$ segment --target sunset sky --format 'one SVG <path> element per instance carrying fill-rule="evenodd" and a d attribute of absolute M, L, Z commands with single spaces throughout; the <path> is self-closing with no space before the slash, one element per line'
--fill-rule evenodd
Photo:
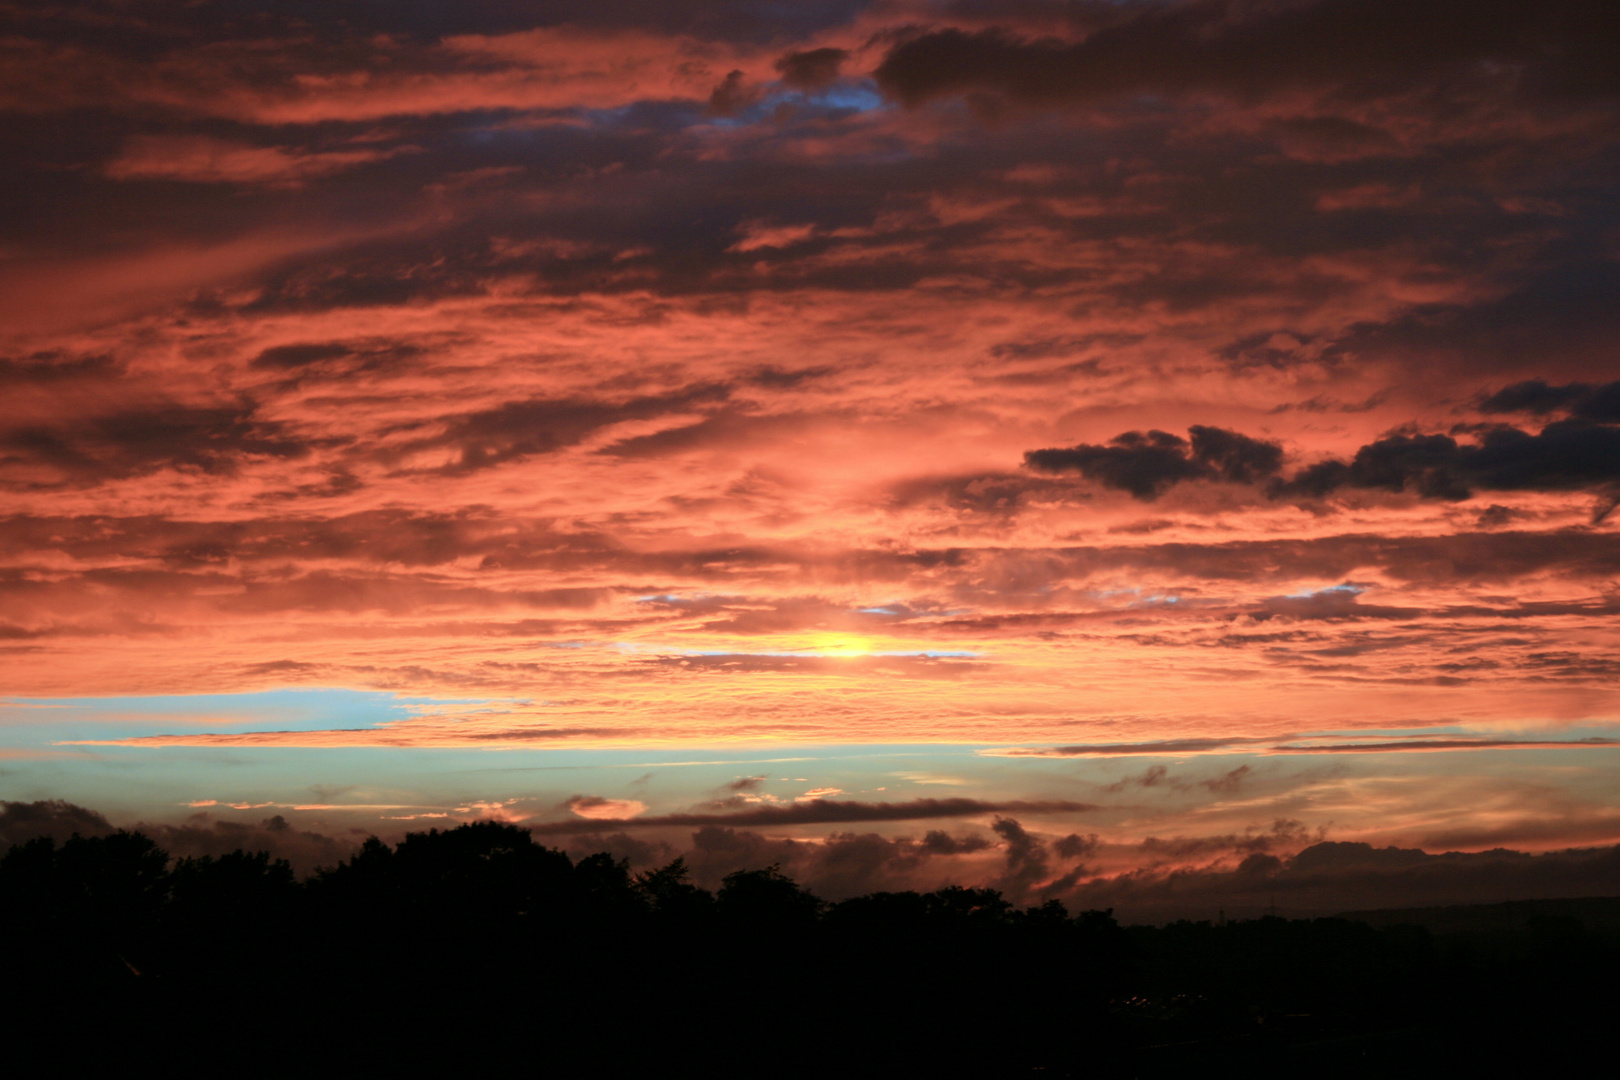
<path fill-rule="evenodd" d="M 828 895 L 956 881 L 1081 902 L 1190 877 L 1272 872 L 1324 839 L 1443 852 L 1550 852 L 1620 843 L 1620 14 L 1605 0 L 1012 0 L 663 3 L 85 0 L 0 5 L 0 799 L 62 801 L 187 842 L 263 841 L 309 868 L 363 838 L 496 816 L 572 851 L 611 850 L 641 867 L 684 853 L 702 874 L 776 861 Z"/>

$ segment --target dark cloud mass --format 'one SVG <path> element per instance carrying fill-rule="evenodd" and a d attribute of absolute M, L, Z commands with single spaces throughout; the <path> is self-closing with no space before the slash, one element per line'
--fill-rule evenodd
<path fill-rule="evenodd" d="M 806 51 L 786 53 L 773 64 L 785 84 L 796 88 L 812 90 L 824 87 L 837 80 L 843 63 L 849 59 L 850 53 L 844 49 L 826 47 Z"/>
<path fill-rule="evenodd" d="M 0 484 L 25 489 L 99 484 L 167 468 L 213 474 L 236 472 L 243 462 L 258 457 L 297 458 L 309 451 L 298 439 L 288 437 L 279 424 L 257 417 L 253 406 L 198 407 L 164 405 L 92 416 L 70 424 L 13 426 L 0 428 Z"/>
<path fill-rule="evenodd" d="M 1620 847 L 1582 848 L 1536 854 L 1507 850 L 1432 853 L 1413 848 L 1381 847 L 1357 842 L 1326 842 L 1307 846 L 1289 858 L 1257 852 L 1232 869 L 1127 874 L 1088 881 L 1070 894 L 1070 901 L 1086 907 L 1112 907 L 1128 920 L 1155 921 L 1177 918 L 1215 918 L 1222 910 L 1230 917 L 1254 917 L 1273 911 L 1290 917 L 1315 916 L 1356 909 L 1500 902 L 1509 899 L 1555 896 L 1611 896 L 1620 890 Z"/>
<path fill-rule="evenodd" d="M 1025 465 L 1042 472 L 1079 471 L 1089 479 L 1126 491 L 1140 499 L 1151 500 L 1177 482 L 1202 479 L 1251 482 L 1275 475 L 1282 462 L 1281 446 L 1220 428 L 1196 425 L 1190 429 L 1191 442 L 1164 431 L 1126 432 L 1114 437 L 1107 445 L 1082 444 L 1068 449 L 1031 450 L 1024 455 Z"/>
<path fill-rule="evenodd" d="M 617 828 L 670 826 L 724 828 L 921 820 L 1001 813 L 1070 814 L 1096 809 L 1091 804 L 1059 800 L 1022 800 L 995 802 L 963 798 L 925 798 L 896 803 L 816 798 L 785 806 L 757 805 L 749 809 L 728 813 L 683 813 L 648 816 L 612 822 Z M 560 821 L 536 823 L 529 827 L 537 837 L 602 829 L 603 822 Z"/>
<path fill-rule="evenodd" d="M 1541 415 L 1556 411 L 1567 411 L 1574 417 L 1601 423 L 1620 423 L 1620 381 L 1597 385 L 1582 383 L 1551 385 L 1544 380 L 1534 379 L 1507 386 L 1485 398 L 1479 407 L 1485 413 L 1508 413 L 1523 412 Z"/>
<path fill-rule="evenodd" d="M 1558 96 L 1619 90 L 1611 60 L 1620 38 L 1620 19 L 1601 0 L 1572 0 L 1530 5 L 1501 0 L 1409 4 L 1393 0 L 1319 0 L 1313 3 L 1245 4 L 1227 0 L 1201 0 L 1187 4 L 1090 5 L 1083 11 L 1097 22 L 1080 41 L 1023 36 L 1005 29 L 945 29 L 917 35 L 893 47 L 874 74 L 884 90 L 913 105 L 944 94 L 986 90 L 1036 104 L 1094 101 L 1140 93 L 1176 94 L 1210 90 L 1245 98 L 1297 89 L 1336 87 L 1354 96 L 1401 93 L 1430 82 L 1467 82 L 1492 69 L 1516 68 L 1523 93 Z"/>
<path fill-rule="evenodd" d="M 353 853 L 362 837 L 339 838 L 293 827 L 279 814 L 255 823 L 218 819 L 202 811 L 179 824 L 138 822 L 124 827 L 148 836 L 173 858 L 215 857 L 239 850 L 271 853 L 274 857 L 286 859 L 298 873 L 306 875 L 323 866 L 333 866 Z M 117 828 L 98 812 L 61 800 L 48 800 L 29 803 L 0 801 L 0 855 L 8 847 L 44 836 L 60 843 L 73 836 L 94 837 L 111 835 Z"/>
<path fill-rule="evenodd" d="M 1585 418 L 1554 421 L 1535 434 L 1504 425 L 1486 426 L 1470 444 L 1445 434 L 1392 434 L 1360 448 L 1350 462 L 1332 459 L 1308 466 L 1286 479 L 1277 477 L 1283 458 L 1281 446 L 1218 428 L 1193 426 L 1190 441 L 1160 430 L 1121 433 L 1105 445 L 1083 444 L 1070 448 L 1027 451 L 1025 466 L 1046 473 L 1075 471 L 1103 485 L 1123 490 L 1142 500 L 1152 500 L 1177 483 L 1201 479 L 1248 483 L 1271 479 L 1266 491 L 1274 498 L 1322 498 L 1344 488 L 1413 492 L 1427 498 L 1466 500 L 1477 489 L 1500 491 L 1552 491 L 1588 489 L 1620 481 L 1620 427 L 1589 422 Z M 1588 388 L 1519 384 L 1486 400 L 1491 411 L 1544 411 L 1575 400 L 1596 414 L 1607 408 L 1606 401 Z"/>
<path fill-rule="evenodd" d="M 89 837 L 106 835 L 114 831 L 114 827 L 102 814 L 62 800 L 42 800 L 31 803 L 0 801 L 0 848 L 6 848 L 39 837 L 48 837 L 58 843 L 75 835 Z"/>
<path fill-rule="evenodd" d="M 1270 488 L 1274 497 L 1321 497 L 1345 487 L 1414 492 L 1428 498 L 1467 500 L 1475 488 L 1500 491 L 1576 490 L 1620 481 L 1620 427 L 1592 424 L 1579 419 L 1552 422 L 1535 435 L 1512 427 L 1491 427 L 1480 433 L 1475 444 L 1460 443 L 1449 435 L 1391 435 L 1361 448 L 1349 463 L 1333 460 L 1315 464 Z"/>

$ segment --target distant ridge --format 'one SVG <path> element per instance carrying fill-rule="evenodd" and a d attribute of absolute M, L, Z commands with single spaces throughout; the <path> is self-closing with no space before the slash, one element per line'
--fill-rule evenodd
<path fill-rule="evenodd" d="M 1620 935 L 1620 897 L 1579 897 L 1517 900 L 1486 904 L 1472 904 L 1426 907 L 1379 909 L 1341 912 L 1338 917 L 1363 922 L 1379 928 L 1396 925 L 1419 925 L 1436 934 L 1486 933 L 1527 929 L 1534 918 L 1576 919 L 1587 930 Z"/>

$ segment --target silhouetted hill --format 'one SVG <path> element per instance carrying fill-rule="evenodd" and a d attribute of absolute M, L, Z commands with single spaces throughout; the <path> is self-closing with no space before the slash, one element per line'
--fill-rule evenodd
<path fill-rule="evenodd" d="M 1585 929 L 1601 936 L 1611 944 L 1620 944 L 1620 897 L 1580 897 L 1520 900 L 1491 904 L 1454 905 L 1437 907 L 1384 909 L 1344 912 L 1338 917 L 1363 922 L 1376 927 L 1402 925 L 1419 926 L 1437 935 L 1482 934 L 1523 931 L 1547 920 L 1575 920 Z"/>

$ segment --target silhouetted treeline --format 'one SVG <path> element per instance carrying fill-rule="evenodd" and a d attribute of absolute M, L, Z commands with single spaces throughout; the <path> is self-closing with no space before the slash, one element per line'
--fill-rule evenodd
<path fill-rule="evenodd" d="M 65 1071 L 159 1039 L 167 1062 L 262 1071 L 456 1067 L 519 1060 L 525 1072 L 591 1075 L 700 1073 L 745 1068 L 776 1075 L 1167 1075 L 1209 1069 L 1280 1075 L 1353 1075 L 1453 1070 L 1464 1064 L 1543 1066 L 1598 1042 L 1616 1003 L 1617 950 L 1570 916 L 1530 916 L 1521 927 L 1453 936 L 1336 918 L 1121 928 L 1109 912 L 1067 913 L 1059 903 L 1019 910 L 991 889 L 949 888 L 930 893 L 881 893 L 825 904 L 771 867 L 731 874 L 714 894 L 690 883 L 680 862 L 637 876 L 605 854 L 574 861 L 510 825 L 481 823 L 410 836 L 393 847 L 373 839 L 349 860 L 299 883 L 286 863 L 249 853 L 173 861 L 140 833 L 19 844 L 0 860 L 0 918 L 7 930 L 4 1015 L 33 1037 L 52 1036 Z"/>

